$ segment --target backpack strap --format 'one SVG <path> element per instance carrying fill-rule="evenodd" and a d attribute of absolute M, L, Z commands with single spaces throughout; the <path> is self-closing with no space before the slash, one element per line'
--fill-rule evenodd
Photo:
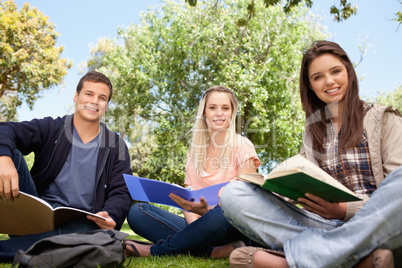
<path fill-rule="evenodd" d="M 31 260 L 33 256 L 29 254 L 26 254 L 23 250 L 19 250 L 16 255 L 12 264 L 12 267 L 14 267 L 14 265 L 20 265 L 17 267 L 23 268 L 28 267 Z"/>

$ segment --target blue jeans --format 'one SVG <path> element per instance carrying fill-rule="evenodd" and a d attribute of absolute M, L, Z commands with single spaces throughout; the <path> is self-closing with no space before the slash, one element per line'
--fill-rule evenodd
<path fill-rule="evenodd" d="M 249 241 L 249 240 L 230 224 L 223 215 L 221 208 L 217 206 L 192 223 L 187 224 L 185 219 L 181 217 L 146 203 L 138 203 L 133 205 L 130 209 L 127 219 L 130 226 L 135 233 L 155 243 L 151 248 L 151 255 L 156 256 L 185 254 L 189 253 L 195 256 L 210 256 L 214 247 L 227 244 L 239 240 Z"/>
<path fill-rule="evenodd" d="M 54 230 L 43 233 L 20 236 L 13 236 L 7 240 L 0 241 L 0 262 L 10 262 L 13 260 L 14 256 L 18 250 L 27 250 L 31 245 L 44 238 L 56 235 L 77 232 L 84 232 L 94 230 L 99 228 L 95 223 L 85 218 L 80 218 L 66 223 L 58 227 Z M 13 156 L 13 160 L 19 175 L 19 187 L 21 191 L 37 196 L 36 188 L 31 176 L 25 160 L 22 154 L 16 149 Z"/>
<path fill-rule="evenodd" d="M 34 182 L 32 178 L 26 162 L 25 159 L 22 154 L 19 150 L 15 149 L 13 156 L 13 161 L 19 177 L 19 187 L 20 191 L 36 196 L 38 196 L 36 188 Z"/>
<path fill-rule="evenodd" d="M 161 239 L 174 235 L 187 226 L 187 222 L 184 218 L 177 215 L 169 212 L 147 203 L 136 203 L 130 208 L 127 220 L 130 227 L 135 233 L 141 236 L 154 243 L 155 243 Z"/>
<path fill-rule="evenodd" d="M 221 195 L 220 203 L 225 215 L 232 224 L 252 239 L 264 242 L 264 245 L 270 248 L 284 250 L 289 267 L 351 267 L 364 257 L 377 248 L 385 248 L 393 250 L 402 246 L 402 215 L 401 211 L 402 201 L 400 194 L 402 187 L 402 166 L 387 176 L 361 210 L 350 220 L 344 223 L 332 220 L 326 220 L 315 214 L 300 209 L 282 200 L 271 193 L 256 186 L 239 181 L 231 183 L 225 187 Z"/>

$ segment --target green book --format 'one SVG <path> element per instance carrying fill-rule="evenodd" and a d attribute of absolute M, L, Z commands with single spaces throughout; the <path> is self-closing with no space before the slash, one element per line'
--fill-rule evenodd
<path fill-rule="evenodd" d="M 258 173 L 239 174 L 238 178 L 259 185 L 263 188 L 270 191 L 297 201 L 297 198 L 302 197 L 307 193 L 320 197 L 330 202 L 343 202 L 358 201 L 362 199 L 359 197 L 338 181 L 314 164 L 302 156 L 300 155 L 296 155 L 283 162 L 270 173 L 266 176 Z"/>

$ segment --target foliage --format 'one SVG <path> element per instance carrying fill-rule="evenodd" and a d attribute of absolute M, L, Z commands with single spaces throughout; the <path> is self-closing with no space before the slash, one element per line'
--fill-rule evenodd
<path fill-rule="evenodd" d="M 381 93 L 376 97 L 375 102 L 380 104 L 387 105 L 391 105 L 395 107 L 400 111 L 402 111 L 402 86 L 398 86 L 395 90 L 387 93 Z"/>
<path fill-rule="evenodd" d="M 351 15 L 356 15 L 357 11 L 357 7 L 355 4 L 354 6 L 346 0 L 339 0 L 339 6 L 335 5 L 335 4 L 330 7 L 330 13 L 333 17 L 334 21 L 340 22 L 348 19 Z M 276 5 L 283 5 L 283 11 L 286 13 L 290 13 L 292 9 L 298 6 L 303 3 L 306 7 L 311 8 L 313 4 L 313 0 L 261 0 L 266 8 Z M 248 16 L 251 17 L 255 12 L 256 0 L 248 0 L 250 1 L 247 6 Z M 197 5 L 197 0 L 186 0 L 184 1 L 193 7 Z M 245 23 L 244 19 L 239 19 L 239 23 Z"/>
<path fill-rule="evenodd" d="M 248 0 L 227 0 L 220 2 L 211 0 L 191 9 L 182 1 L 165 1 L 161 7 L 143 14 L 139 25 L 134 24 L 125 29 L 119 29 L 117 38 L 108 42 L 107 51 L 93 51 L 88 63 L 88 69 L 101 69 L 111 77 L 115 90 L 106 121 L 128 139 L 135 173 L 142 176 L 178 183 L 182 183 L 184 178 L 186 153 L 189 140 L 189 134 L 202 92 L 213 85 L 219 84 L 231 88 L 239 99 L 240 107 L 237 125 L 238 132 L 248 137 L 255 145 L 263 164 L 263 169 L 269 169 L 276 163 L 298 152 L 300 148 L 304 117 L 300 107 L 298 91 L 298 75 L 303 49 L 314 40 L 324 38 L 318 23 L 306 14 L 305 7 L 296 7 L 286 15 L 278 5 L 262 10 L 262 3 L 256 3 L 255 13 L 245 26 L 238 25 L 235 14 L 244 14 Z"/>
<path fill-rule="evenodd" d="M 25 156 L 24 157 L 24 158 L 27 164 L 29 171 L 33 165 L 34 161 L 35 155 L 33 152 Z"/>
<path fill-rule="evenodd" d="M 0 2 L 0 119 L 5 121 L 15 119 L 16 109 L 25 100 L 31 110 L 40 92 L 53 86 L 60 84 L 67 71 L 72 65 L 70 61 L 59 57 L 64 48 L 55 46 L 58 33 L 54 31 L 55 26 L 50 22 L 46 16 L 35 8 L 31 8 L 27 2 L 18 12 L 16 4 L 11 0 Z"/>
<path fill-rule="evenodd" d="M 397 21 L 399 23 L 398 28 L 399 30 L 399 28 L 402 23 L 402 11 L 397 11 L 399 12 L 395 13 L 395 18 L 393 20 Z M 402 6 L 402 0 L 399 0 L 399 2 Z"/>
<path fill-rule="evenodd" d="M 399 27 L 402 23 L 402 12 L 400 11 L 399 10 L 396 14 L 396 16 L 395 20 L 399 22 L 398 29 Z"/>

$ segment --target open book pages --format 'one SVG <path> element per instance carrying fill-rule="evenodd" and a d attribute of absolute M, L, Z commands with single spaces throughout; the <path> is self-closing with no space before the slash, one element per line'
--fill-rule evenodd
<path fill-rule="evenodd" d="M 243 174 L 239 174 L 239 178 L 261 186 L 262 188 L 297 201 L 298 197 L 304 197 L 306 193 L 309 193 L 320 197 L 331 202 L 344 202 L 361 200 L 358 196 L 334 178 L 310 161 L 300 155 L 293 156 L 279 165 L 265 177 L 261 174 L 257 173 Z"/>
<path fill-rule="evenodd" d="M 20 192 L 19 196 L 12 201 L 7 201 L 0 199 L 0 209 L 2 218 L 0 221 L 0 233 L 3 233 L 13 235 L 22 235 L 40 233 L 52 230 L 56 227 L 68 221 L 88 215 L 91 215 L 105 220 L 109 220 L 106 218 L 80 209 L 68 207 L 61 207 L 53 208 L 49 203 L 38 197 L 22 192 Z"/>
<path fill-rule="evenodd" d="M 268 174 L 267 178 L 273 178 L 278 177 L 297 172 L 297 171 L 301 171 L 310 175 L 326 183 L 342 190 L 349 193 L 354 194 L 354 193 L 319 167 L 304 157 L 298 154 L 284 161 L 276 167 Z"/>

